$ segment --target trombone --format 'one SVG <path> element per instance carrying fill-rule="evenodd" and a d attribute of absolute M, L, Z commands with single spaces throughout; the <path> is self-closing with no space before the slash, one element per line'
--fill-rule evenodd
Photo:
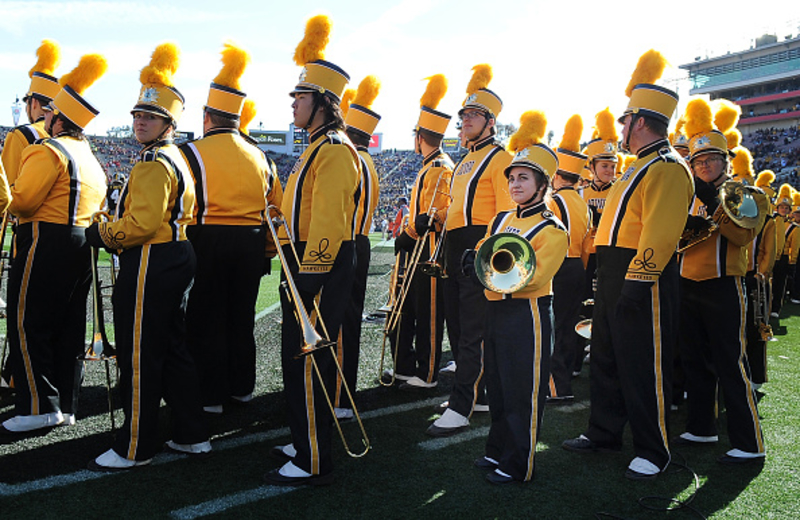
<path fill-rule="evenodd" d="M 390 287 L 389 302 L 379 309 L 386 313 L 378 379 L 380 384 L 387 387 L 392 386 L 396 379 L 396 365 L 398 348 L 396 343 L 393 355 L 392 375 L 388 382 L 383 380 L 387 339 L 394 331 L 399 342 L 399 327 L 402 315 L 402 310 L 411 287 L 413 278 L 418 266 L 423 273 L 433 276 L 444 277 L 444 270 L 438 260 L 446 234 L 446 227 L 443 231 L 428 261 L 421 262 L 421 258 L 434 224 L 437 211 L 435 204 L 437 195 L 443 195 L 452 201 L 452 197 L 449 192 L 441 191 L 440 186 L 447 170 L 443 170 L 439 175 L 434 189 L 434 193 L 426 213 L 427 217 L 427 229 L 417 240 L 413 249 L 409 256 L 405 256 L 405 265 L 401 275 L 400 270 L 400 254 L 397 255 L 393 269 L 392 280 Z M 448 204 L 443 222 L 446 222 L 450 204 Z"/>
<path fill-rule="evenodd" d="M 330 340 L 330 336 L 322 319 L 316 300 L 312 300 L 313 310 L 322 330 L 322 336 L 318 333 L 310 319 L 291 274 L 288 262 L 280 244 L 276 224 L 284 227 L 287 237 L 292 236 L 284 215 L 277 206 L 271 205 L 267 208 L 268 216 L 266 220 L 272 237 L 276 245 L 277 253 L 286 279 L 280 283 L 293 307 L 296 319 L 304 340 L 295 359 L 310 355 L 311 361 L 345 450 L 350 457 L 359 458 L 365 455 L 370 449 L 370 442 L 351 393 L 335 351 L 336 342 Z M 360 429 L 364 446 L 364 451 L 357 453 L 351 451 L 345 437 L 339 420 L 336 416 L 333 403 L 317 363 L 315 356 L 317 352 L 324 349 L 329 349 L 339 376 L 348 398 L 353 406 L 354 415 Z M 299 267 L 301 261 L 293 242 L 289 238 L 288 242 L 296 263 Z"/>
<path fill-rule="evenodd" d="M 2 219 L 2 224 L 0 224 L 0 290 L 2 287 L 2 276 L 6 269 L 6 259 L 11 257 L 11 250 L 7 255 L 5 251 L 5 241 L 7 233 L 7 229 L 10 223 L 8 211 L 4 211 Z M 6 381 L 6 367 L 8 344 L 8 331 L 4 337 L 2 351 L 0 354 L 0 387 L 13 388 L 13 376 L 9 375 Z M 7 318 L 7 303 L 0 298 L 1 307 L 0 305 L 0 318 Z M 12 240 L 12 251 L 13 249 L 13 238 Z"/>
<path fill-rule="evenodd" d="M 771 341 L 773 338 L 773 332 L 769 323 L 769 317 L 770 305 L 767 288 L 767 281 L 765 275 L 756 270 L 755 274 L 754 305 L 754 318 L 755 324 L 758 329 L 760 336 L 763 341 Z"/>

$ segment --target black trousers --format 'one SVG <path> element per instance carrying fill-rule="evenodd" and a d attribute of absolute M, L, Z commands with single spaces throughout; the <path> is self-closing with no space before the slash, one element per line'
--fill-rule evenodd
<path fill-rule="evenodd" d="M 530 481 L 534 472 L 534 456 L 544 411 L 547 392 L 548 372 L 553 335 L 552 297 L 544 296 L 534 300 L 522 299 L 511 299 L 489 302 L 487 306 L 485 337 L 486 371 L 486 383 L 492 422 L 485 449 L 486 456 L 497 461 L 499 469 L 517 480 Z"/>
<path fill-rule="evenodd" d="M 764 447 L 757 406 L 746 369 L 745 344 L 746 294 L 742 277 L 727 276 L 698 282 L 681 279 L 682 296 L 681 317 L 682 357 L 686 379 L 688 412 L 686 431 L 699 436 L 717 435 L 716 416 L 718 389 L 722 391 L 727 417 L 728 433 L 732 447 L 750 453 L 763 453 Z"/>
<path fill-rule="evenodd" d="M 399 347 L 397 330 L 390 335 L 393 349 L 398 349 L 396 353 L 396 363 L 397 373 L 409 376 L 416 376 L 428 383 L 437 381 L 441 358 L 444 327 L 444 299 L 441 280 L 423 273 L 418 266 L 411 280 L 410 287 L 403 306 L 399 326 Z M 424 248 L 421 254 L 421 261 L 426 261 L 430 256 L 431 241 Z M 408 253 L 401 252 L 400 262 Z"/>
<path fill-rule="evenodd" d="M 360 352 L 360 343 L 362 324 L 362 319 L 370 260 L 371 249 L 368 235 L 356 235 L 355 245 L 356 263 L 352 290 L 338 338 L 338 344 L 337 355 L 345 376 L 345 380 L 351 392 L 355 392 L 357 381 Z M 337 373 L 336 379 L 335 400 L 335 407 L 352 408 L 353 404 L 348 401 L 341 376 Z"/>
<path fill-rule="evenodd" d="M 483 287 L 461 272 L 461 257 L 466 249 L 473 249 L 479 240 L 485 236 L 486 226 L 469 226 L 448 231 L 445 246 L 446 271 L 448 275 L 444 285 L 444 308 L 450 342 L 457 365 L 454 387 L 449 400 L 449 408 L 466 417 L 470 417 L 475 403 L 485 403 L 484 358 L 483 340 L 486 300 Z"/>
<path fill-rule="evenodd" d="M 789 264 L 789 255 L 782 255 L 775 263 L 773 270 L 772 295 L 771 312 L 780 313 L 785 298 L 787 287 L 787 282 L 790 271 L 794 272 L 795 266 Z"/>
<path fill-rule="evenodd" d="M 82 364 L 76 360 L 84 353 L 86 325 L 86 302 L 91 280 L 89 245 L 85 242 L 84 228 L 41 222 L 32 222 L 18 226 L 16 235 L 17 253 L 9 275 L 8 292 L 8 319 L 9 361 L 16 390 L 15 399 L 15 414 L 20 415 L 36 415 L 60 411 L 64 413 L 75 414 L 77 410 L 77 398 L 82 377 Z"/>
<path fill-rule="evenodd" d="M 625 424 L 629 422 L 632 429 L 635 454 L 663 469 L 669 464 L 667 420 L 671 394 L 672 350 L 676 342 L 678 271 L 675 258 L 671 259 L 650 291 L 650 300 L 646 306 L 639 306 L 620 296 L 629 263 L 635 254 L 635 250 L 609 247 L 597 247 L 598 279 L 593 322 L 590 373 L 591 406 L 589 425 L 585 435 L 600 446 L 613 448 L 621 445 Z"/>
<path fill-rule="evenodd" d="M 767 382 L 767 370 L 766 341 L 762 338 L 759 327 L 755 321 L 755 309 L 758 302 L 755 301 L 756 289 L 757 283 L 754 274 L 749 273 L 745 278 L 745 285 L 747 292 L 746 337 L 746 354 L 747 362 L 744 366 L 749 367 L 749 378 L 752 383 L 762 384 Z M 765 297 L 769 302 L 769 292 L 767 288 Z M 769 322 L 769 315 L 764 318 Z"/>
<path fill-rule="evenodd" d="M 566 258 L 553 279 L 553 311 L 555 327 L 555 342 L 551 359 L 550 374 L 549 395 L 553 397 L 564 397 L 573 395 L 571 383 L 573 372 L 578 361 L 582 362 L 584 342 L 582 337 L 575 332 L 575 326 L 579 320 L 582 305 L 583 291 L 585 287 L 585 273 L 581 258 Z"/>
<path fill-rule="evenodd" d="M 297 358 L 303 339 L 295 314 L 295 307 L 283 291 L 281 295 L 282 317 L 281 359 L 283 372 L 284 394 L 287 404 L 287 412 L 292 441 L 297 452 L 293 462 L 297 467 L 311 474 L 326 474 L 332 472 L 332 416 L 324 395 L 321 384 L 325 384 L 332 398 L 336 375 L 333 356 L 336 350 L 324 349 L 314 354 Z M 321 316 L 328 331 L 338 331 L 343 321 L 354 279 L 355 259 L 355 246 L 353 241 L 343 242 L 317 299 Z M 296 262 L 287 245 L 283 247 L 293 277 L 297 272 Z M 301 292 L 302 301 L 311 317 L 314 295 Z M 306 244 L 297 243 L 298 254 L 302 256 Z M 316 373 L 311 355 L 316 360 L 322 379 Z M 321 333 L 321 326 L 316 328 Z M 286 277 L 283 271 L 282 280 Z"/>
<path fill-rule="evenodd" d="M 171 409 L 172 439 L 179 444 L 192 444 L 207 441 L 208 437 L 200 396 L 200 386 L 196 367 L 186 345 L 185 311 L 195 269 L 195 257 L 191 244 L 187 241 L 138 246 L 125 250 L 119 257 L 120 268 L 113 295 L 117 361 L 120 372 L 119 385 L 125 417 L 124 423 L 117 433 L 113 448 L 117 454 L 130 460 L 146 460 L 151 458 L 162 448 L 158 431 L 160 405 L 162 398 Z"/>
<path fill-rule="evenodd" d="M 202 402 L 204 406 L 222 405 L 232 396 L 246 396 L 253 392 L 255 384 L 256 347 L 254 333 L 255 307 L 265 259 L 266 229 L 262 226 L 194 225 L 186 229 L 197 258 L 197 268 L 186 311 L 187 344 L 198 369 L 201 385 Z"/>

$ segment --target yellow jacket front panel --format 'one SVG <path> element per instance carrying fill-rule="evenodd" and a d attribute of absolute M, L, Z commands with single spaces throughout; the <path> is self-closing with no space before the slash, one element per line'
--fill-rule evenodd
<path fill-rule="evenodd" d="M 567 254 L 567 258 L 581 258 L 582 252 L 583 242 L 588 230 L 590 219 L 588 207 L 579 193 L 572 188 L 562 188 L 553 194 L 552 198 L 547 203 L 548 207 L 554 214 L 564 225 L 568 231 L 569 235 L 569 248 Z"/>
<path fill-rule="evenodd" d="M 471 225 L 486 226 L 497 213 L 515 208 L 508 191 L 508 183 L 504 171 L 514 157 L 506 151 L 491 136 L 471 146 L 469 153 L 456 166 L 450 192 L 453 198 L 448 215 L 446 226 L 448 230 L 456 229 Z"/>
<path fill-rule="evenodd" d="M 640 150 L 637 158 L 619 179 L 615 182 L 608 195 L 595 239 L 595 247 L 606 246 L 631 249 L 637 251 L 628 267 L 626 278 L 647 281 L 656 281 L 674 253 L 684 228 L 694 189 L 692 177 L 685 163 L 666 140 L 659 140 Z"/>
<path fill-rule="evenodd" d="M 180 146 L 180 150 L 190 168 L 195 187 L 195 212 L 192 224 L 258 226 L 264 222 L 268 199 L 270 175 L 269 165 L 263 152 L 243 139 L 235 129 L 216 129 L 208 132 L 203 138 Z"/>
<path fill-rule="evenodd" d="M 762 274 L 767 275 L 771 273 L 777 258 L 777 240 L 775 219 L 770 215 L 766 220 L 763 228 L 756 238 L 748 247 L 748 272 L 755 270 Z"/>
<path fill-rule="evenodd" d="M 121 195 L 114 221 L 100 224 L 99 229 L 101 237 L 106 245 L 114 249 L 125 249 L 146 244 L 154 244 L 186 240 L 185 229 L 187 224 L 192 221 L 192 213 L 195 202 L 195 192 L 191 174 L 183 156 L 175 145 L 161 142 L 161 146 L 149 147 L 141 152 L 139 161 L 133 168 Z"/>
<path fill-rule="evenodd" d="M 20 219 L 20 223 L 37 221 L 81 227 L 89 227 L 93 214 L 103 208 L 107 189 L 105 173 L 92 152 L 86 140 L 64 136 L 45 140 L 27 147 L 23 152 L 19 175 L 10 189 L 12 198 L 9 210 Z"/>
<path fill-rule="evenodd" d="M 776 244 L 777 256 L 779 259 L 782 255 L 784 250 L 786 238 L 786 229 L 788 225 L 786 218 L 777 213 L 773 214 L 776 228 Z"/>
<path fill-rule="evenodd" d="M 785 242 L 782 254 L 788 256 L 790 265 L 796 265 L 798 257 L 798 252 L 800 252 L 800 226 L 792 221 L 786 223 L 785 233 L 784 231 Z"/>
<path fill-rule="evenodd" d="M 441 230 L 447 216 L 451 202 L 449 195 L 453 172 L 453 164 L 449 157 L 438 148 L 424 159 L 421 170 L 417 174 L 410 198 L 410 211 L 409 222 L 405 229 L 406 233 L 413 238 L 418 238 L 415 227 L 415 219 L 417 215 L 427 214 L 429 210 L 435 209 L 434 220 L 437 230 Z"/>
<path fill-rule="evenodd" d="M 37 140 L 50 137 L 45 128 L 45 120 L 42 118 L 32 124 L 22 125 L 9 132 L 6 137 L 0 158 L 5 169 L 5 173 L 8 180 L 9 185 L 14 183 L 19 173 L 23 150 Z"/>
<path fill-rule="evenodd" d="M 359 184 L 360 170 L 360 160 L 355 148 L 343 132 L 324 127 L 309 137 L 310 144 L 296 162 L 287 181 L 281 209 L 287 221 L 293 242 L 307 242 L 300 267 L 300 273 L 324 273 L 330 271 L 343 241 L 354 240 L 353 222 L 355 210 L 355 194 Z M 282 245 L 287 243 L 286 231 L 282 227 L 278 233 Z"/>
<path fill-rule="evenodd" d="M 372 228 L 373 215 L 378 203 L 379 195 L 379 181 L 377 172 L 372 158 L 367 149 L 358 147 L 357 151 L 360 159 L 362 174 L 359 179 L 359 188 L 357 192 L 358 204 L 357 204 L 355 220 L 355 234 L 367 236 Z"/>
<path fill-rule="evenodd" d="M 568 234 L 562 223 L 549 211 L 543 202 L 523 210 L 519 209 L 499 213 L 488 226 L 486 235 L 476 246 L 477 251 L 485 240 L 494 234 L 503 233 L 514 233 L 527 239 L 534 249 L 536 268 L 533 276 L 527 285 L 514 293 L 506 294 L 485 290 L 485 295 L 488 300 L 516 299 L 521 298 L 533 299 L 552 294 L 552 279 L 560 268 L 566 256 L 568 247 Z"/>

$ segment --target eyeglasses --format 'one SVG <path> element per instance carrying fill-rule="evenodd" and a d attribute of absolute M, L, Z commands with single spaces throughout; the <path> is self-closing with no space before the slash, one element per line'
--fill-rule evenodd
<path fill-rule="evenodd" d="M 700 159 L 696 159 L 690 162 L 693 167 L 710 167 L 716 162 L 722 160 L 718 157 L 711 157 L 704 160 Z"/>
<path fill-rule="evenodd" d="M 476 110 L 476 111 L 463 112 L 460 116 L 461 121 L 471 120 L 476 118 L 480 116 L 481 117 L 485 117 L 484 113 Z"/>

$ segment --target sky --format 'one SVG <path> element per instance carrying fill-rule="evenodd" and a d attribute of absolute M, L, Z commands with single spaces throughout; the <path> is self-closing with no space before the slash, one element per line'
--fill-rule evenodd
<path fill-rule="evenodd" d="M 623 92 L 641 54 L 654 47 L 671 61 L 661 84 L 679 92 L 681 110 L 689 96 L 685 73 L 677 67 L 698 58 L 749 49 L 754 39 L 767 31 L 780 37 L 800 34 L 800 3 L 795 1 L 703 2 L 676 0 L 656 3 L 622 0 L 570 2 L 531 0 L 405 0 L 310 2 L 261 0 L 169 2 L 83 1 L 0 1 L 0 125 L 12 126 L 11 106 L 17 96 L 21 98 L 29 87 L 28 71 L 36 61 L 35 51 L 43 38 L 54 39 L 62 46 L 62 60 L 56 76 L 70 72 L 83 54 L 100 52 L 110 63 L 107 73 L 84 94 L 101 113 L 86 129 L 87 133 L 105 136 L 107 128 L 131 124 L 130 112 L 140 92 L 139 73 L 158 44 L 172 40 L 181 48 L 181 65 L 173 80 L 188 101 L 178 129 L 201 134 L 203 109 L 210 83 L 221 68 L 219 51 L 228 39 L 250 52 L 252 60 L 241 80 L 242 89 L 257 103 L 258 111 L 253 128 L 287 131 L 292 120 L 290 91 L 297 82 L 301 69 L 292 62 L 293 51 L 302 38 L 307 18 L 320 13 L 329 14 L 334 25 L 325 57 L 350 73 L 352 89 L 368 74 L 377 75 L 383 86 L 372 108 L 383 117 L 376 131 L 384 134 L 383 148 L 410 149 L 426 77 L 440 72 L 449 79 L 449 89 L 438 110 L 455 115 L 462 104 L 474 64 L 489 63 L 495 74 L 489 87 L 505 102 L 497 121 L 517 125 L 524 110 L 543 110 L 557 141 L 569 116 L 576 113 L 584 118 L 584 140 L 590 137 L 595 114 L 607 107 L 619 115 L 628 103 Z M 455 122 L 451 122 L 447 137 L 456 137 Z"/>

